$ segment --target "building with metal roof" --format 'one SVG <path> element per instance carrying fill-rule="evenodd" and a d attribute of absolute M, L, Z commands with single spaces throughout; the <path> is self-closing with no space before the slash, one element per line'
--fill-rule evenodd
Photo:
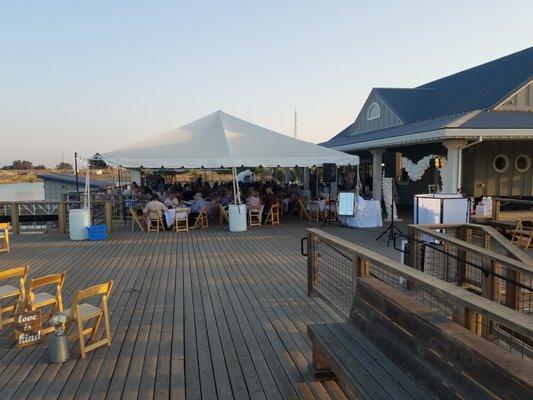
<path fill-rule="evenodd" d="M 399 152 L 414 163 L 430 154 L 446 157 L 446 170 L 441 181 L 436 172 L 429 167 L 423 179 L 413 182 L 404 176 L 399 183 L 400 198 L 405 202 L 410 202 L 414 193 L 426 193 L 428 184 L 440 184 L 449 192 L 454 192 L 461 188 L 467 194 L 473 196 L 490 195 L 533 196 L 533 176 L 531 162 L 533 155 L 533 46 L 521 51 L 413 88 L 376 88 L 372 90 L 354 122 L 322 145 L 328 147 L 359 155 L 368 186 L 381 187 L 383 155 L 386 150 Z M 373 190 L 373 197 L 381 200 L 381 190 Z"/>

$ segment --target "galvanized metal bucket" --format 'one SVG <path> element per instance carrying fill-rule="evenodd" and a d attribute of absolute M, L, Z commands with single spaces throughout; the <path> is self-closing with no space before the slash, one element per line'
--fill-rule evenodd
<path fill-rule="evenodd" d="M 54 333 L 50 335 L 50 340 L 48 350 L 48 359 L 50 363 L 62 363 L 69 359 L 69 351 L 67 339 L 67 335 L 65 333 L 59 334 Z"/>

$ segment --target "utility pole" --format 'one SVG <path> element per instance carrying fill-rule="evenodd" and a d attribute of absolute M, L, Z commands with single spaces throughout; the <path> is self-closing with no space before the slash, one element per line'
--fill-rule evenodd
<path fill-rule="evenodd" d="M 297 109 L 295 109 L 294 114 L 294 125 L 293 130 L 295 140 L 297 137 Z"/>
<path fill-rule="evenodd" d="M 75 175 L 76 185 L 76 192 L 79 193 L 79 186 L 78 169 L 78 156 L 76 151 L 74 154 L 75 159 L 74 162 Z"/>

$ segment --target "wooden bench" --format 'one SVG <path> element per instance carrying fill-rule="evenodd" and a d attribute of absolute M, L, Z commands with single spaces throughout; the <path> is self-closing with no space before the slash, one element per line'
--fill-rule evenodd
<path fill-rule="evenodd" d="M 334 377 L 349 397 L 370 399 L 383 398 L 495 399 L 500 398 L 518 399 L 533 398 L 533 369 L 531 361 L 510 353 L 471 332 L 462 326 L 444 317 L 435 310 L 420 303 L 374 278 L 358 278 L 356 293 L 349 321 L 344 323 L 316 325 L 308 326 L 308 333 L 313 346 L 313 369 L 315 379 L 323 380 Z"/>
<path fill-rule="evenodd" d="M 308 326 L 308 335 L 313 344 L 313 373 L 315 380 L 327 380 L 336 378 L 344 391 L 349 398 L 380 399 L 431 399 L 429 395 L 404 372 L 383 354 L 377 347 L 372 344 L 353 323 L 339 323 L 312 325 Z"/>

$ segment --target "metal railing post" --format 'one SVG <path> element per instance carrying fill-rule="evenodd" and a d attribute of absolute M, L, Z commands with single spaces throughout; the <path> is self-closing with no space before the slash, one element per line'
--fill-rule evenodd
<path fill-rule="evenodd" d="M 68 233 L 67 232 L 67 203 L 65 202 L 60 202 L 58 206 L 58 225 L 59 233 L 64 234 Z"/>
<path fill-rule="evenodd" d="M 19 234 L 20 232 L 19 205 L 19 203 L 12 203 L 11 206 L 11 225 L 13 234 Z"/>
<path fill-rule="evenodd" d="M 107 228 L 107 234 L 112 233 L 113 215 L 112 201 L 106 201 L 105 204 L 105 221 Z"/>
<path fill-rule="evenodd" d="M 308 292 L 308 296 L 315 296 L 316 294 L 314 288 L 317 282 L 317 278 L 316 247 L 316 243 L 315 236 L 312 232 L 308 232 L 308 242 L 307 258 Z"/>

